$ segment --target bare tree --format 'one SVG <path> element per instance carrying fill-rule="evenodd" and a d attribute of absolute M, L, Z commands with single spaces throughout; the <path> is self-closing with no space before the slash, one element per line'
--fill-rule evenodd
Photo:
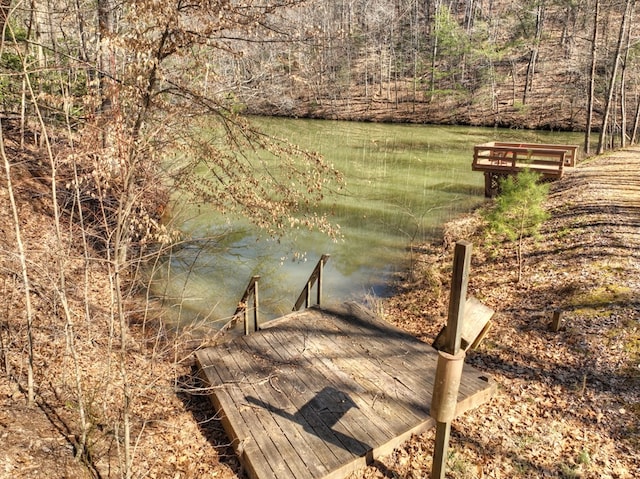
<path fill-rule="evenodd" d="M 600 20 L 600 0 L 595 0 L 593 19 L 593 28 L 591 40 L 590 59 L 589 87 L 587 101 L 587 103 L 584 150 L 588 156 L 590 152 L 591 134 L 593 117 L 593 108 L 595 89 L 597 57 L 598 28 Z"/>
<path fill-rule="evenodd" d="M 34 311 L 32 306 L 31 291 L 31 283 L 27 266 L 28 259 L 25 247 L 22 238 L 21 223 L 13 187 L 13 183 L 11 171 L 11 164 L 7 156 L 4 146 L 4 140 L 2 130 L 2 121 L 0 118 L 0 154 L 3 160 L 7 184 L 7 189 L 9 197 L 14 224 L 15 238 L 18 258 L 20 263 L 25 299 L 25 309 L 28 353 L 27 356 L 27 396 L 29 405 L 33 405 L 35 398 L 34 359 L 34 350 L 33 331 Z"/>
<path fill-rule="evenodd" d="M 608 85 L 607 96 L 605 100 L 605 105 L 599 138 L 597 153 L 602 154 L 605 149 L 605 143 L 607 135 L 607 129 L 609 126 L 609 121 L 613 105 L 613 100 L 618 74 L 618 69 L 620 64 L 624 40 L 627 30 L 631 13 L 636 0 L 626 0 L 619 31 L 618 39 L 612 62 L 613 66 Z"/>
<path fill-rule="evenodd" d="M 535 75 L 539 50 L 543 32 L 544 18 L 545 9 L 544 8 L 544 0 L 540 0 L 535 7 L 535 33 L 532 46 L 530 51 L 529 60 L 527 66 L 522 102 L 523 104 L 527 104 L 527 94 L 533 92 L 533 83 Z"/>
<path fill-rule="evenodd" d="M 0 0 L 0 31 L 4 38 L 5 26 L 7 21 L 9 17 L 10 8 L 12 0 Z"/>
<path fill-rule="evenodd" d="M 629 11 L 629 18 L 628 22 L 629 26 L 626 33 L 626 45 L 624 49 L 624 54 L 621 60 L 620 87 L 620 91 L 619 95 L 621 116 L 620 123 L 620 144 L 623 149 L 626 145 L 628 136 L 627 125 L 627 104 L 626 99 L 627 81 L 627 67 L 629 63 L 629 55 L 632 44 L 632 40 L 631 31 L 634 24 L 633 19 L 634 10 L 632 7 Z"/>

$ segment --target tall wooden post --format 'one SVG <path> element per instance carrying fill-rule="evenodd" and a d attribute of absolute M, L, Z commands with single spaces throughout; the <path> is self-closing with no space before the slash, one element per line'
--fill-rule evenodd
<path fill-rule="evenodd" d="M 436 420 L 436 439 L 432 470 L 431 479 L 444 479 L 451 424 L 455 414 L 458 393 L 465 353 L 460 349 L 462 325 L 464 314 L 472 248 L 472 244 L 465 241 L 459 241 L 455 245 L 452 282 L 451 287 L 445 345 L 439 353 L 430 413 Z"/>

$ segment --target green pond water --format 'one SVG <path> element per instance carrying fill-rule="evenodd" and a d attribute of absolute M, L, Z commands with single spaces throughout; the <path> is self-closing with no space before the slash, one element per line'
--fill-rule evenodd
<path fill-rule="evenodd" d="M 582 144 L 583 134 L 482 128 L 259 118 L 254 120 L 266 132 L 289 139 L 304 148 L 318 152 L 344 174 L 346 185 L 339 194 L 328 192 L 322 210 L 332 212 L 332 221 L 340 225 L 342 238 L 336 243 L 321 233 L 294 231 L 277 240 L 270 240 L 243 219 L 224 216 L 204 205 L 191 206 L 177 197 L 172 206 L 171 224 L 180 228 L 190 240 L 155 268 L 152 292 L 162 299 L 174 322 L 185 324 L 200 321 L 209 326 L 223 325 L 233 312 L 251 277 L 260 274 L 260 320 L 265 321 L 289 312 L 321 255 L 330 254 L 323 281 L 324 301 L 335 302 L 385 296 L 388 292 L 389 280 L 392 274 L 407 267 L 409 246 L 439 236 L 443 222 L 471 210 L 484 202 L 483 174 L 471 171 L 473 145 L 493 140 L 527 142 Z"/>

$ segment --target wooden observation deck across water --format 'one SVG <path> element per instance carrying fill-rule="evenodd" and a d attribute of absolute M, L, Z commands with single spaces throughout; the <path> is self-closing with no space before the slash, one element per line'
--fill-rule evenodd
<path fill-rule="evenodd" d="M 438 353 L 433 347 L 386 323 L 355 303 L 346 303 L 338 306 L 310 308 L 264 324 L 257 332 L 236 338 L 225 344 L 196 352 L 201 377 L 210 388 L 210 398 L 249 476 L 254 479 L 342 478 L 382 455 L 388 454 L 413 434 L 421 432 L 436 425 L 429 413 Z M 459 392 L 456 413 L 460 414 L 487 401 L 495 393 L 495 383 L 470 366 L 465 365 Z"/>
<path fill-rule="evenodd" d="M 498 192 L 500 178 L 510 175 L 514 175 L 527 168 L 542 175 L 545 180 L 552 180 L 562 177 L 566 169 L 576 166 L 577 145 L 541 144 L 496 142 L 490 142 L 474 146 L 472 170 L 485 172 L 485 197 L 494 197 Z"/>

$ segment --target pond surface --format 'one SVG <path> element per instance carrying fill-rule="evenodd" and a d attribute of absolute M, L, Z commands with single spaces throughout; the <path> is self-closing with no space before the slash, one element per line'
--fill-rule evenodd
<path fill-rule="evenodd" d="M 320 153 L 345 175 L 346 185 L 341 193 L 328 193 L 322 207 L 332 213 L 332 221 L 340 225 L 342 237 L 337 243 L 320 233 L 293 231 L 276 241 L 266 238 L 245 220 L 223 216 L 205 206 L 190 206 L 177 197 L 172 206 L 172 225 L 181 229 L 190 240 L 158 266 L 154 275 L 153 294 L 163 298 L 174 321 L 178 323 L 204 322 L 210 326 L 222 325 L 230 318 L 252 275 L 260 275 L 260 320 L 265 321 L 289 312 L 321 255 L 327 253 L 332 256 L 326 266 L 323 287 L 326 302 L 339 302 L 352 299 L 359 301 L 386 295 L 391 274 L 407 267 L 409 246 L 439 236 L 443 223 L 484 203 L 484 181 L 482 173 L 470 171 L 474 145 L 493 140 L 527 142 L 582 144 L 583 134 L 482 128 L 258 118 L 256 122 L 267 132 L 293 141 L 300 146 Z"/>

